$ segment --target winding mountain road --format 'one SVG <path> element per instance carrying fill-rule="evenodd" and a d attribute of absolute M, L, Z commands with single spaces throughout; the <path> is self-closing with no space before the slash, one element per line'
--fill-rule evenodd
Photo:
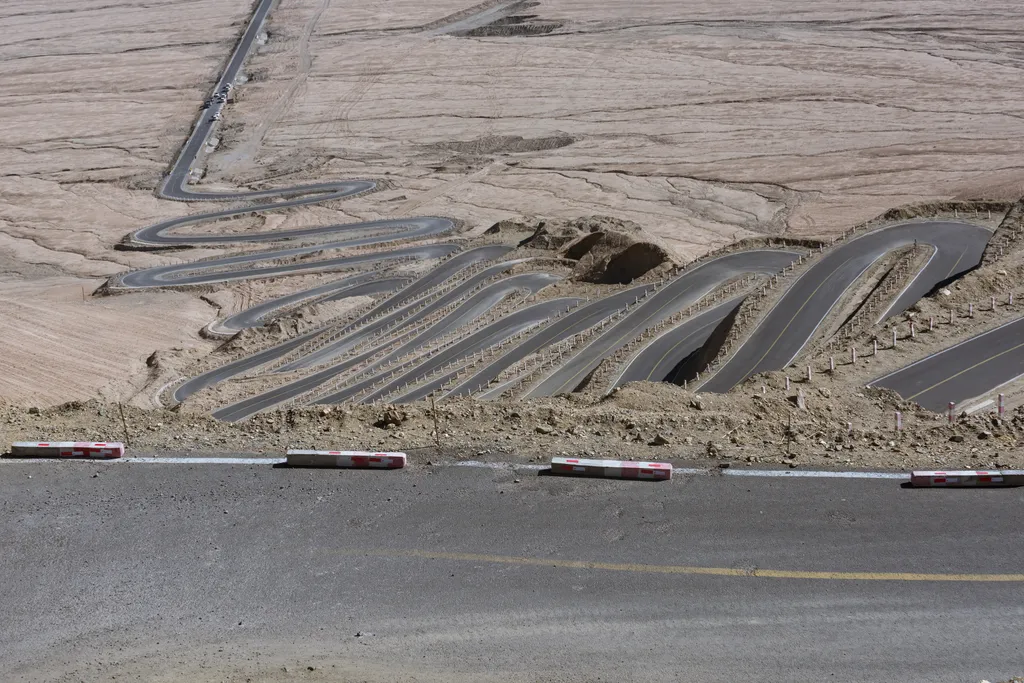
<path fill-rule="evenodd" d="M 724 393 L 755 373 L 784 369 L 796 358 L 847 291 L 870 266 L 892 250 L 918 243 L 932 245 L 935 250 L 931 258 L 915 279 L 904 289 L 889 309 L 888 314 L 900 313 L 940 284 L 959 276 L 976 266 L 992 233 L 987 229 L 967 223 L 939 221 L 928 221 L 902 224 L 870 232 L 839 245 L 826 253 L 800 276 L 781 297 L 775 306 L 726 363 L 709 379 L 700 386 L 700 391 Z"/>
<path fill-rule="evenodd" d="M 264 232 L 180 232 L 186 227 L 332 201 L 374 191 L 379 186 L 374 180 L 343 180 L 284 188 L 237 191 L 198 191 L 188 184 L 199 175 L 200 158 L 223 114 L 244 63 L 260 33 L 275 0 L 260 0 L 213 91 L 157 194 L 164 198 L 183 202 L 276 200 L 171 219 L 137 230 L 127 240 L 129 247 L 147 249 L 217 246 L 246 248 L 273 243 L 274 248 L 126 273 L 111 282 L 115 290 L 200 285 L 295 274 L 355 271 L 344 278 L 260 304 L 208 326 L 211 332 L 226 335 L 261 324 L 273 313 L 304 302 L 399 291 L 341 330 L 316 330 L 197 376 L 175 389 L 174 400 L 182 401 L 203 388 L 273 362 L 278 373 L 312 373 L 214 413 L 224 419 L 237 419 L 302 395 L 369 362 L 350 386 L 337 389 L 327 400 L 342 400 L 354 396 L 416 400 L 437 389 L 449 397 L 477 392 L 483 398 L 499 396 L 510 382 L 488 387 L 501 373 L 529 356 L 587 330 L 642 298 L 636 306 L 527 390 L 526 396 L 545 396 L 576 390 L 601 362 L 634 339 L 729 280 L 745 274 L 772 274 L 795 259 L 797 252 L 764 250 L 736 252 L 708 261 L 674 279 L 652 293 L 635 287 L 557 315 L 554 306 L 538 305 L 512 313 L 518 317 L 470 331 L 446 364 L 459 365 L 472 354 L 528 330 L 534 331 L 458 382 L 458 369 L 443 374 L 435 361 L 401 357 L 410 344 L 422 345 L 459 328 L 502 301 L 520 281 L 494 282 L 471 299 L 471 309 L 442 316 L 435 331 L 417 328 L 509 266 L 495 261 L 512 248 L 503 245 L 467 250 L 455 243 L 401 245 L 396 242 L 438 238 L 455 230 L 451 219 L 433 216 L 401 218 Z M 795 282 L 731 358 L 699 390 L 725 392 L 754 373 L 786 367 L 799 354 L 846 292 L 871 265 L 891 251 L 915 242 L 934 246 L 936 252 L 917 277 L 898 296 L 883 316 L 904 310 L 940 283 L 961 275 L 977 264 L 991 232 L 967 223 L 932 221 L 903 224 L 867 233 L 828 251 Z M 618 371 L 608 389 L 639 379 L 671 380 L 681 361 L 699 349 L 742 299 L 736 298 L 677 324 L 646 345 Z M 979 391 L 992 382 L 992 363 L 979 363 L 970 344 L 948 350 L 966 364 L 956 377 L 944 377 L 945 359 L 923 362 L 877 382 L 892 382 L 937 406 L 926 385 L 944 386 L 941 395 Z M 418 279 L 386 273 L 377 276 L 364 269 L 417 259 L 440 259 L 442 264 Z M 499 3 L 434 31 L 475 25 L 510 9 L 515 3 Z M 447 289 L 445 283 L 463 268 L 496 262 Z M 556 276 L 535 274 L 529 291 Z M 403 393 L 404 383 L 441 373 Z M 373 373 L 385 365 L 392 374 L 382 380 Z M 361 251 L 375 244 L 385 248 L 378 252 Z"/>
<path fill-rule="evenodd" d="M 650 328 L 697 301 L 731 279 L 753 273 L 775 273 L 796 260 L 800 254 L 794 251 L 752 250 L 732 253 L 713 259 L 679 276 L 651 295 L 629 315 L 608 329 L 526 393 L 528 397 L 549 396 L 573 391 L 602 360 Z"/>

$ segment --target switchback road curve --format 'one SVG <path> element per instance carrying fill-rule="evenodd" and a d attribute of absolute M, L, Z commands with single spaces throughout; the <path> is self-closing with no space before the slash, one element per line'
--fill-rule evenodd
<path fill-rule="evenodd" d="M 548 396 L 574 391 L 588 375 L 603 359 L 641 334 L 646 330 L 699 300 L 703 296 L 733 278 L 751 273 L 776 273 L 796 260 L 800 254 L 794 251 L 752 250 L 731 253 L 711 260 L 677 277 L 651 296 L 626 317 L 595 339 L 569 360 L 527 392 L 530 397 Z"/>
<path fill-rule="evenodd" d="M 879 259 L 893 250 L 916 243 L 931 245 L 935 250 L 931 258 L 915 279 L 900 294 L 889 310 L 889 314 L 902 312 L 941 283 L 958 277 L 976 266 L 992 233 L 987 229 L 967 223 L 942 221 L 928 221 L 902 224 L 867 233 L 842 244 L 828 252 L 799 277 L 782 296 L 773 308 L 727 362 L 700 387 L 700 391 L 724 393 L 753 374 L 785 368 L 795 359 L 851 285 Z"/>

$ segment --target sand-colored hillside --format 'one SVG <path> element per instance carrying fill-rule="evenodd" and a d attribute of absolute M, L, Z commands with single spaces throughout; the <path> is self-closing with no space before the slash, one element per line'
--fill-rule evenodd
<path fill-rule="evenodd" d="M 635 221 L 686 259 L 752 233 L 829 234 L 898 205 L 936 197 L 1016 197 L 1023 192 L 1019 41 L 1024 17 L 1009 0 L 983 0 L 968 6 L 949 0 L 910 5 L 892 0 L 856 4 L 843 2 L 725 3 L 555 0 L 483 3 L 499 20 L 499 27 L 473 24 L 470 2 L 391 0 L 355 5 L 337 0 L 281 0 L 269 18 L 267 42 L 254 55 L 223 121 L 218 149 L 207 162 L 209 186 L 282 186 L 308 180 L 366 177 L 389 179 L 392 188 L 328 207 L 306 207 L 252 226 L 279 229 L 383 216 L 446 214 L 481 232 L 497 220 L 605 215 Z M 114 251 L 111 247 L 130 231 L 158 220 L 212 208 L 157 200 L 152 191 L 179 147 L 252 8 L 248 0 L 171 0 L 167 2 L 67 0 L 56 10 L 25 0 L 0 5 L 0 92 L 0 304 L 6 318 L 19 320 L 0 337 L 0 357 L 16 371 L 0 382 L 0 397 L 32 403 L 92 397 L 146 382 L 145 359 L 154 351 L 184 346 L 199 355 L 214 347 L 196 334 L 217 313 L 194 293 L 126 297 L 109 311 L 110 336 L 98 339 L 88 327 L 99 309 L 79 293 L 111 273 L 211 254 L 209 250 L 162 254 Z M 50 394 L 24 392 L 52 377 L 72 378 Z M 256 283 L 235 294 L 256 303 L 268 294 Z M 64 341 L 43 344 L 33 341 L 59 333 Z"/>
<path fill-rule="evenodd" d="M 270 40 L 251 63 L 261 82 L 247 86 L 243 100 L 232 109 L 224 153 L 213 161 L 214 177 L 235 180 L 258 179 L 268 166 L 316 165 L 320 176 L 387 173 L 402 188 L 389 203 L 370 197 L 365 206 L 382 214 L 447 213 L 479 226 L 516 214 L 569 217 L 596 212 L 636 220 L 689 256 L 753 232 L 823 234 L 854 225 L 892 207 L 938 197 L 1019 196 L 1022 190 L 1020 101 L 1011 84 L 1022 76 L 1015 46 L 1024 19 L 1015 3 L 989 0 L 969 6 L 949 0 L 918 5 L 899 2 L 843 2 L 730 3 L 546 0 L 520 12 L 562 26 L 545 35 L 473 37 L 437 36 L 435 31 L 391 30 L 421 24 L 464 7 L 450 0 L 428 4 L 398 0 L 354 11 L 347 3 L 292 0 L 274 13 Z"/>
<path fill-rule="evenodd" d="M 191 295 L 168 293 L 82 301 L 82 289 L 90 293 L 111 273 L 181 258 L 112 251 L 112 246 L 129 231 L 159 219 L 188 213 L 188 206 L 156 200 L 151 191 L 192 124 L 196 109 L 250 11 L 249 2 L 208 0 L 167 2 L 66 0 L 58 5 L 13 0 L 0 4 L 0 92 L 4 92 L 0 113 L 0 356 L 0 396 L 23 405 L 42 405 L 103 395 L 115 400 L 130 397 L 132 383 L 146 380 L 145 359 L 157 348 L 183 347 L 211 348 L 196 335 L 216 310 Z"/>

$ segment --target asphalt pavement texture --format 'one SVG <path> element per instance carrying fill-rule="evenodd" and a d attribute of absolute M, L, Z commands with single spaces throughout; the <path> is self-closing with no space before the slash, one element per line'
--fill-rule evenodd
<path fill-rule="evenodd" d="M 876 386 L 888 388 L 930 410 L 944 413 L 950 401 L 958 404 L 991 391 L 1024 375 L 1024 319 L 1019 319 L 985 332 L 871 382 L 868 386 Z"/>
<path fill-rule="evenodd" d="M 1024 489 L 906 490 L 893 480 L 771 479 L 701 475 L 654 483 L 539 476 L 537 472 L 436 466 L 398 471 L 301 470 L 263 466 L 1 462 L 0 475 L 0 606 L 0 669 L 10 681 L 86 680 L 144 652 L 168 652 L 182 658 L 198 646 L 215 646 L 225 660 L 242 651 L 318 653 L 319 661 L 376 668 L 419 675 L 420 680 L 597 681 L 889 681 L 938 683 L 1004 679 L 1024 669 L 1024 582 L 898 580 L 916 573 L 1019 574 Z M 895 580 L 769 578 L 752 575 L 764 569 L 829 572 L 892 572 Z M 732 575 L 704 575 L 672 568 L 729 568 Z"/>
<path fill-rule="evenodd" d="M 940 221 L 921 221 L 883 228 L 857 237 L 825 254 L 797 279 L 735 353 L 699 390 L 723 394 L 753 374 L 783 369 L 792 363 L 851 285 L 879 259 L 890 251 L 917 243 L 931 245 L 936 250 L 921 271 L 903 290 L 888 311 L 888 315 L 899 314 L 940 284 L 958 276 L 977 266 L 992 232 L 984 228 L 966 223 Z"/>

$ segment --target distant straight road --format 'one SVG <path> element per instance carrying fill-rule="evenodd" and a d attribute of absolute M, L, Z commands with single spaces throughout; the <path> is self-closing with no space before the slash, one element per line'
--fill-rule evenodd
<path fill-rule="evenodd" d="M 108 680 L 126 668 L 144 681 L 168 667 L 197 666 L 184 680 L 263 680 L 287 664 L 296 680 L 438 681 L 527 683 L 803 681 L 849 683 L 955 683 L 1004 680 L 1024 672 L 1024 588 L 1018 538 L 1024 523 L 1024 490 L 905 490 L 892 480 L 776 479 L 701 476 L 657 484 L 537 476 L 533 471 L 420 466 L 396 472 L 290 470 L 256 466 L 0 463 L 0 606 L 0 670 L 9 682 Z M 235 676 L 211 674 L 220 665 L 241 667 Z M 781 579 L 753 575 L 754 571 L 781 571 Z M 1010 575 L 1006 581 L 975 580 L 991 574 Z"/>
<path fill-rule="evenodd" d="M 793 283 L 762 322 L 735 353 L 699 390 L 723 394 L 753 374 L 782 369 L 790 364 L 814 335 L 820 325 L 850 286 L 881 257 L 892 250 L 917 243 L 932 245 L 936 251 L 921 272 L 904 290 L 889 309 L 889 315 L 901 312 L 932 290 L 937 284 L 960 275 L 976 266 L 991 235 L 988 229 L 965 223 L 938 221 L 901 224 L 861 235 L 825 254 Z"/>

